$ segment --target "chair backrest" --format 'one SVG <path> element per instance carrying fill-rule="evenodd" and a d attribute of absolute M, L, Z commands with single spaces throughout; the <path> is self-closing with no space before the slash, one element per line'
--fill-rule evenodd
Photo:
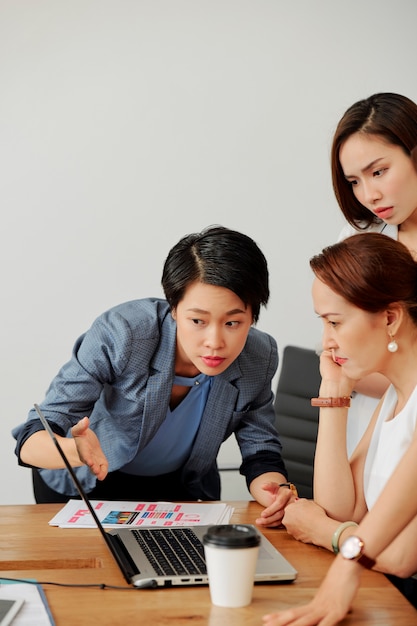
<path fill-rule="evenodd" d="M 313 498 L 313 474 L 319 411 L 317 407 L 312 407 L 310 403 L 311 397 L 317 397 L 321 379 L 319 369 L 319 358 L 314 350 L 295 346 L 286 346 L 283 352 L 281 368 L 275 397 L 276 425 L 283 447 L 283 457 L 289 474 L 289 478 L 297 487 L 300 497 Z"/>

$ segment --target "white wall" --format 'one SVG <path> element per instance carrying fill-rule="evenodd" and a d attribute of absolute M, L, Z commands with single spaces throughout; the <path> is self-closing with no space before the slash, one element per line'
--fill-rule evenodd
<path fill-rule="evenodd" d="M 169 248 L 184 234 L 217 222 L 252 235 L 269 259 L 272 297 L 257 326 L 275 335 L 281 348 L 290 343 L 314 348 L 321 330 L 311 308 L 309 257 L 337 237 L 342 221 L 332 193 L 329 169 L 329 147 L 336 121 L 351 103 L 376 91 L 397 91 L 417 100 L 417 84 L 415 79 L 417 4 L 414 0 L 284 0 L 0 0 L 0 200 L 1 204 L 0 257 L 2 271 L 1 372 L 0 503 L 33 502 L 29 471 L 17 466 L 10 429 L 24 419 L 33 402 L 40 401 L 51 378 L 69 356 L 73 342 L 103 310 L 119 302 L 138 297 L 161 295 L 160 280 L 162 265 Z"/>

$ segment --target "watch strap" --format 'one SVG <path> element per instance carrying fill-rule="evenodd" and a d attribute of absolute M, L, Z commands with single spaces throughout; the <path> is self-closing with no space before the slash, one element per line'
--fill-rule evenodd
<path fill-rule="evenodd" d="M 287 482 L 279 484 L 279 487 L 286 487 L 291 490 L 296 497 L 298 497 L 298 492 L 296 487 L 293 483 L 289 482 Z"/>
<path fill-rule="evenodd" d="M 351 403 L 351 396 L 344 396 L 342 397 L 323 397 L 311 398 L 311 406 L 317 407 L 340 408 L 349 408 Z"/>
<path fill-rule="evenodd" d="M 376 561 L 368 557 L 364 554 L 362 554 L 357 560 L 357 562 L 361 564 L 364 567 L 368 569 L 372 569 L 375 565 Z"/>

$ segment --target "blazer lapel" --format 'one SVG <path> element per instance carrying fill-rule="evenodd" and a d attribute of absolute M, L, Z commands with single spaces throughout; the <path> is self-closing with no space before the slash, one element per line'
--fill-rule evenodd
<path fill-rule="evenodd" d="M 141 449 L 151 440 L 166 417 L 170 399 L 174 376 L 174 371 L 173 364 L 175 361 L 176 337 L 176 325 L 169 314 L 162 323 L 161 336 L 161 343 L 155 353 L 150 365 L 150 374 L 147 382 L 141 431 L 139 442 L 139 449 Z"/>
<path fill-rule="evenodd" d="M 213 384 L 191 454 L 186 464 L 185 471 L 201 472 L 202 470 L 207 471 L 207 459 L 216 459 L 219 448 L 224 439 L 229 419 L 233 412 L 238 394 L 238 389 L 230 382 L 240 376 L 240 370 L 235 362 L 227 371 L 227 376 L 221 375 L 214 377 Z"/>

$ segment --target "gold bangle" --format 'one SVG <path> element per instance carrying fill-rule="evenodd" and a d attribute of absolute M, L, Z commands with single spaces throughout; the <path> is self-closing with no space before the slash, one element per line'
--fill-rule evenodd
<path fill-rule="evenodd" d="M 330 397 L 326 398 L 322 397 L 315 398 L 311 398 L 311 406 L 317 407 L 340 408 L 349 408 L 351 404 L 351 396 L 344 396 L 342 397 Z"/>
<path fill-rule="evenodd" d="M 346 528 L 353 526 L 357 527 L 359 525 L 355 522 L 351 521 L 346 521 L 338 526 L 332 537 L 332 547 L 334 554 L 338 554 L 339 552 L 339 540 L 342 533 Z"/>

